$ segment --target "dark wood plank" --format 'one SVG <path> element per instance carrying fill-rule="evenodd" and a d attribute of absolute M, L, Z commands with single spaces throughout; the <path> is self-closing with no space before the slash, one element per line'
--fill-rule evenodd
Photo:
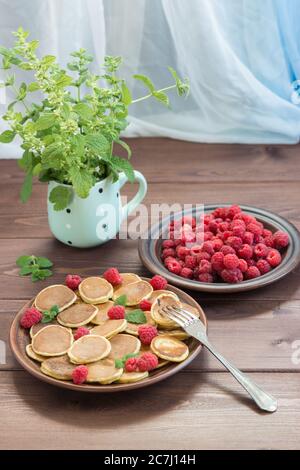
<path fill-rule="evenodd" d="M 279 399 L 279 410 L 273 414 L 266 414 L 259 412 L 239 385 L 226 373 L 181 373 L 148 389 L 142 389 L 116 395 L 87 395 L 55 388 L 37 381 L 24 372 L 19 371 L 9 372 L 2 371 L 0 375 L 0 398 L 1 422 L 5 430 L 2 434 L 0 442 L 1 449 L 104 449 L 108 450 L 131 449 L 222 449 L 299 449 L 300 430 L 299 421 L 300 406 L 298 373 L 279 374 L 261 373 L 251 374 L 251 378 Z"/>

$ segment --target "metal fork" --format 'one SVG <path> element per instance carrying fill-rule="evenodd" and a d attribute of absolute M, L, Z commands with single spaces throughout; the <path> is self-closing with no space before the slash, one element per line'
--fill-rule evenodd
<path fill-rule="evenodd" d="M 273 396 L 268 394 L 258 387 L 256 383 L 251 380 L 242 372 L 233 365 L 219 353 L 215 349 L 208 340 L 204 324 L 200 321 L 196 315 L 184 309 L 169 305 L 160 308 L 160 312 L 172 320 L 185 330 L 188 334 L 198 340 L 216 357 L 244 388 L 249 394 L 258 406 L 261 409 L 268 412 L 275 412 L 277 409 L 277 401 Z"/>

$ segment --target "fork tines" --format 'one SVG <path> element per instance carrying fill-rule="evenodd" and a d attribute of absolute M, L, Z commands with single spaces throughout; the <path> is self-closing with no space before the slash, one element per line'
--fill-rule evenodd
<path fill-rule="evenodd" d="M 167 305 L 169 306 L 165 306 L 160 309 L 163 314 L 168 316 L 169 318 L 177 323 L 182 327 L 185 327 L 199 320 L 197 316 L 194 314 L 182 308 L 179 308 L 175 306 Z"/>

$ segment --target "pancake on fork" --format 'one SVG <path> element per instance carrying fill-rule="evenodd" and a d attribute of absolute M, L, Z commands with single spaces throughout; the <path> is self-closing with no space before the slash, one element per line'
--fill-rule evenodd
<path fill-rule="evenodd" d="M 71 330 L 62 326 L 58 325 L 50 325 L 37 332 L 32 339 L 32 348 L 35 353 L 44 356 L 60 356 L 64 354 L 68 351 L 71 346 L 73 342 L 73 336 Z"/>
<path fill-rule="evenodd" d="M 161 328 L 170 329 L 178 329 L 178 324 L 169 318 L 161 312 L 161 308 L 168 306 L 175 306 L 181 308 L 182 303 L 172 295 L 167 294 L 163 294 L 158 296 L 154 303 L 152 304 L 151 309 L 151 314 L 152 318 Z"/>
<path fill-rule="evenodd" d="M 49 358 L 42 362 L 41 366 L 41 370 L 44 374 L 52 377 L 59 380 L 72 380 L 72 373 L 76 366 L 71 363 L 67 355 L 63 355 L 65 356 L 55 357 Z"/>
<path fill-rule="evenodd" d="M 107 281 L 103 278 L 94 276 L 95 277 L 89 277 L 83 280 L 79 285 L 78 289 L 81 297 L 86 303 L 95 304 L 99 304 L 107 302 L 111 298 L 113 294 L 113 286 Z"/>
<path fill-rule="evenodd" d="M 36 297 L 34 302 L 34 306 L 40 311 L 48 310 L 55 305 L 57 306 L 60 312 L 68 307 L 73 304 L 77 300 L 77 296 L 71 289 L 64 285 L 54 285 L 47 287 L 38 293 Z"/>
<path fill-rule="evenodd" d="M 132 306 L 137 305 L 144 299 L 148 298 L 152 294 L 153 290 L 152 286 L 146 281 L 141 280 L 122 286 L 114 292 L 113 296 L 113 300 L 115 300 L 122 295 L 126 295 L 126 306 Z"/>
<path fill-rule="evenodd" d="M 109 384 L 119 379 L 123 373 L 123 368 L 115 368 L 115 361 L 112 359 L 106 358 L 88 365 L 88 374 L 86 382 L 96 382 L 102 384 Z"/>
<path fill-rule="evenodd" d="M 162 359 L 173 362 L 181 362 L 187 358 L 189 354 L 189 349 L 187 345 L 183 342 L 173 337 L 167 335 L 159 335 L 154 338 L 151 343 L 151 348 L 152 352 Z"/>
<path fill-rule="evenodd" d="M 125 330 L 127 326 L 127 322 L 126 319 L 108 319 L 106 322 L 91 329 L 91 334 L 93 334 L 105 337 L 105 338 L 109 339 L 113 337 L 119 333 Z"/>
<path fill-rule="evenodd" d="M 62 325 L 67 327 L 76 328 L 88 324 L 96 315 L 98 311 L 97 307 L 91 304 L 87 304 L 82 302 L 81 303 L 77 303 L 69 307 L 62 312 L 56 317 L 58 322 Z"/>
<path fill-rule="evenodd" d="M 68 351 L 68 355 L 72 363 L 77 364 L 85 364 L 98 361 L 106 357 L 110 353 L 111 349 L 111 345 L 109 341 L 105 338 L 99 335 L 90 334 L 81 337 L 73 343 L 71 347 Z"/>

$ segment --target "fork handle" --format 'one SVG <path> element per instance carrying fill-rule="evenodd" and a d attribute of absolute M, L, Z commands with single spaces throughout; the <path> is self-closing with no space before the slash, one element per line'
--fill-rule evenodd
<path fill-rule="evenodd" d="M 204 340 L 201 335 L 201 340 L 198 338 L 205 347 L 216 357 L 235 378 L 249 394 L 258 406 L 261 409 L 268 412 L 275 412 L 277 409 L 277 401 L 272 395 L 268 394 L 261 389 L 258 385 L 242 372 L 232 364 L 218 352 L 215 349 L 208 340 Z"/>

